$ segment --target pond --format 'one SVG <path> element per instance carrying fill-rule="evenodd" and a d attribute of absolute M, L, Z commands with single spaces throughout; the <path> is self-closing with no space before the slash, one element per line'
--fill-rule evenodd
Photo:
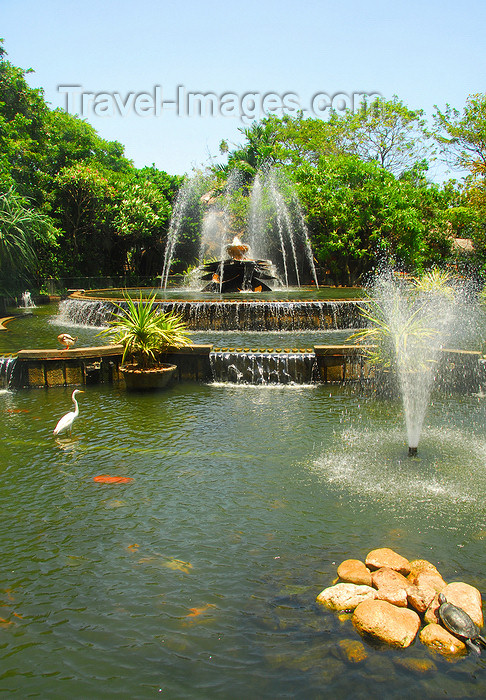
<path fill-rule="evenodd" d="M 71 408 L 71 387 L 1 393 L 2 435 L 0 461 L 3 474 L 0 507 L 3 572 L 0 594 L 2 630 L 0 692 L 20 697 L 59 698 L 235 698 L 250 694 L 257 698 L 402 698 L 411 696 L 481 698 L 486 695 L 486 657 L 468 656 L 452 664 L 416 642 L 404 651 L 364 642 L 367 658 L 353 664 L 342 649 L 346 640 L 361 640 L 350 622 L 315 604 L 316 595 L 335 580 L 337 566 L 344 558 L 364 558 L 370 549 L 387 545 L 409 558 L 427 558 L 437 565 L 447 582 L 461 579 L 486 591 L 486 506 L 486 406 L 481 396 L 434 396 L 421 440 L 420 459 L 409 459 L 400 403 L 368 397 L 341 386 L 250 386 L 181 384 L 157 395 L 131 395 L 109 385 L 88 386 L 79 397 L 80 415 L 71 438 L 55 439 L 51 433 L 59 417 Z M 23 323 L 26 333 L 58 335 L 51 308 L 11 323 L 10 344 Z M 104 473 L 132 478 L 127 484 L 100 484 L 92 479 Z"/>

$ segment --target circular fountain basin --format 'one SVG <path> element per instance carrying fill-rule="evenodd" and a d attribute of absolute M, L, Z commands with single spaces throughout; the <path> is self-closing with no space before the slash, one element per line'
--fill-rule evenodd
<path fill-rule="evenodd" d="M 73 294 L 72 298 L 102 299 L 122 301 L 127 295 L 137 300 L 141 296 L 145 299 L 155 295 L 157 300 L 166 301 L 180 300 L 197 302 L 220 301 L 238 301 L 249 300 L 256 303 L 260 300 L 264 302 L 275 301 L 337 301 L 346 300 L 351 301 L 366 298 L 366 292 L 360 287 L 293 287 L 287 288 L 283 287 L 274 289 L 270 292 L 240 292 L 228 294 L 221 294 L 182 288 L 172 288 L 164 289 L 157 288 L 116 288 L 92 290 L 81 290 Z"/>
<path fill-rule="evenodd" d="M 63 302 L 63 311 L 68 319 L 75 323 L 87 323 L 91 325 L 103 325 L 109 321 L 116 304 L 123 304 L 124 294 L 128 294 L 133 298 L 148 297 L 156 293 L 157 297 L 155 302 L 163 312 L 173 312 L 179 314 L 191 330 L 244 331 L 279 331 L 322 330 L 359 327 L 362 323 L 358 300 L 359 290 L 327 288 L 323 289 L 298 289 L 283 289 L 281 294 L 273 292 L 267 293 L 241 293 L 233 295 L 204 294 L 200 292 L 196 295 L 186 290 L 160 290 L 148 289 L 79 291 Z"/>

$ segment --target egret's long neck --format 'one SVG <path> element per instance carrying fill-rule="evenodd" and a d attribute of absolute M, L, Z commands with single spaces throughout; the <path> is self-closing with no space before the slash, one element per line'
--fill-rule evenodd
<path fill-rule="evenodd" d="M 75 414 L 76 418 L 79 414 L 79 409 L 77 401 L 75 397 L 73 395 L 72 400 L 74 404 L 75 406 L 74 416 Z"/>

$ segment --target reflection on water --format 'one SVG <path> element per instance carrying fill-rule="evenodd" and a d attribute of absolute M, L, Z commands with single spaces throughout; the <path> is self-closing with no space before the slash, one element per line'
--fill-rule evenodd
<path fill-rule="evenodd" d="M 346 641 L 359 639 L 351 625 L 315 604 L 315 596 L 334 579 L 337 563 L 347 557 L 362 557 L 375 546 L 392 546 L 406 556 L 431 558 L 449 580 L 463 579 L 486 591 L 484 540 L 486 530 L 484 500 L 486 447 L 484 402 L 474 397 L 459 400 L 452 411 L 446 399 L 437 399 L 428 416 L 418 460 L 408 460 L 399 404 L 379 402 L 337 387 L 277 388 L 182 385 L 156 395 L 134 396 L 110 387 L 87 387 L 72 438 L 61 447 L 51 435 L 61 407 L 69 403 L 71 389 L 21 391 L 0 397 L 2 426 L 0 511 L 3 572 L 0 590 L 2 635 L 0 689 L 17 697 L 149 697 L 158 694 L 176 698 L 241 697 L 249 692 L 259 698 L 370 697 L 368 689 L 387 698 L 404 697 L 403 688 L 426 697 L 482 697 L 486 692 L 484 660 L 468 657 L 453 666 L 417 644 L 406 650 L 380 649 L 365 643 L 367 658 L 356 665 L 345 656 Z M 124 484 L 94 483 L 93 477 L 104 473 L 134 479 Z M 412 670 L 419 660 L 433 661 L 427 673 Z"/>

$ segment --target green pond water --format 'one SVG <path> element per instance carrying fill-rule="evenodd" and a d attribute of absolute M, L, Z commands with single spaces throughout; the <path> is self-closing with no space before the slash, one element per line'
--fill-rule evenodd
<path fill-rule="evenodd" d="M 132 395 L 110 385 L 88 386 L 79 397 L 80 414 L 71 438 L 55 439 L 51 433 L 59 417 L 71 409 L 71 387 L 0 393 L 1 441 L 0 539 L 3 562 L 0 589 L 0 696 L 26 698 L 243 698 L 410 698 L 484 698 L 486 694 L 486 657 L 468 656 L 451 664 L 417 642 L 402 651 L 364 641 L 367 658 L 355 664 L 343 652 L 343 641 L 362 641 L 350 622 L 314 603 L 318 593 L 335 579 L 337 565 L 345 558 L 364 558 L 370 549 L 388 545 L 408 558 L 427 558 L 436 564 L 447 581 L 463 580 L 486 592 L 486 403 L 481 396 L 455 397 L 433 396 L 416 459 L 408 459 L 400 402 L 371 398 L 342 387 L 268 387 L 182 384 L 155 395 Z M 39 339 L 44 331 L 55 339 L 60 329 L 51 323 L 54 309 L 39 309 L 32 318 L 13 321 L 5 344 L 17 342 L 17 332 Z M 99 484 L 92 479 L 102 473 L 133 478 L 127 484 Z M 426 671 L 417 671 L 416 662 L 426 664 Z"/>

